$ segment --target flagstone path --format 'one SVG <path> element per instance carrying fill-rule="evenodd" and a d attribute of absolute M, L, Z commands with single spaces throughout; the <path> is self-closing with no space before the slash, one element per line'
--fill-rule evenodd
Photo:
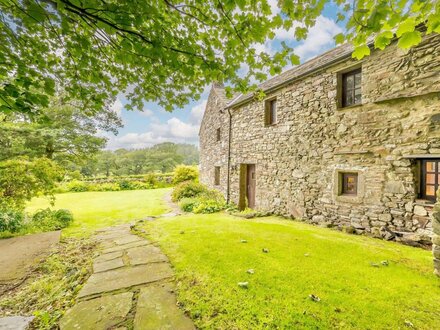
<path fill-rule="evenodd" d="M 178 330 L 195 329 L 192 321 L 177 307 L 174 293 L 173 272 L 166 256 L 155 246 L 151 242 L 132 233 L 130 225 L 126 224 L 99 230 L 96 237 L 100 244 L 101 249 L 99 255 L 94 259 L 93 273 L 78 294 L 78 301 L 61 319 L 60 326 L 61 330 L 79 329 L 84 330 L 121 329 L 147 330 L 152 329 L 169 329 Z"/>

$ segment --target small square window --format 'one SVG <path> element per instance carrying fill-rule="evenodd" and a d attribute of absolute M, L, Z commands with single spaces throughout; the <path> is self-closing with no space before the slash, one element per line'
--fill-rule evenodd
<path fill-rule="evenodd" d="M 218 166 L 216 166 L 214 170 L 214 185 L 220 185 L 220 167 Z"/>
<path fill-rule="evenodd" d="M 221 129 L 219 128 L 217 128 L 216 133 L 216 140 L 218 143 L 221 139 Z"/>
<path fill-rule="evenodd" d="M 362 73 L 360 68 L 355 70 L 342 74 L 341 78 L 342 82 L 341 107 L 345 107 L 353 105 L 360 104 L 362 100 L 362 89 L 361 91 Z"/>
<path fill-rule="evenodd" d="M 276 99 L 270 99 L 272 100 L 267 100 L 265 103 L 265 125 L 268 126 L 273 125 L 277 123 L 277 103 Z"/>
<path fill-rule="evenodd" d="M 420 179 L 421 187 L 419 197 L 427 200 L 436 201 L 436 193 L 440 187 L 440 159 L 425 159 L 421 161 L 422 168 L 421 175 L 421 181 Z"/>
<path fill-rule="evenodd" d="M 358 174 L 356 173 L 341 173 L 341 195 L 346 195 L 355 196 L 357 195 L 358 185 Z"/>

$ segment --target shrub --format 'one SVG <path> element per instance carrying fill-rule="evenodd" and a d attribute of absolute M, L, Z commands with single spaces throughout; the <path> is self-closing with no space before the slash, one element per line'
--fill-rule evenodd
<path fill-rule="evenodd" d="M 181 183 L 175 187 L 172 193 L 172 199 L 174 202 L 179 201 L 184 198 L 188 198 L 195 197 L 203 193 L 208 191 L 207 187 L 199 183 L 191 181 L 187 181 Z"/>
<path fill-rule="evenodd" d="M 53 210 L 48 208 L 46 209 L 37 211 L 32 218 L 32 226 L 36 227 L 44 231 L 59 230 L 65 228 L 69 226 L 73 220 L 73 216 L 71 212 L 65 209 Z"/>
<path fill-rule="evenodd" d="M 183 198 L 178 204 L 181 209 L 186 212 L 192 212 L 195 207 L 198 206 L 199 202 L 199 200 L 195 198 Z"/>
<path fill-rule="evenodd" d="M 187 181 L 196 181 L 198 178 L 198 170 L 197 168 L 193 166 L 180 165 L 175 168 L 173 175 L 173 183 L 176 184 Z"/>
<path fill-rule="evenodd" d="M 67 185 L 67 190 L 71 192 L 82 192 L 89 191 L 89 189 L 88 185 L 84 182 L 76 180 L 71 180 Z"/>
<path fill-rule="evenodd" d="M 4 232 L 9 231 L 7 232 L 13 233 L 17 232 L 22 228 L 24 219 L 24 215 L 23 212 L 14 210 L 0 210 L 0 232 Z"/>
<path fill-rule="evenodd" d="M 218 212 L 224 209 L 225 205 L 225 203 L 220 201 L 214 200 L 202 200 L 191 210 L 195 213 L 213 213 Z"/>

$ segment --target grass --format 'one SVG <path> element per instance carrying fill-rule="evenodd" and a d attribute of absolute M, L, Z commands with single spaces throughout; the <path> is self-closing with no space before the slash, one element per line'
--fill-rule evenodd
<path fill-rule="evenodd" d="M 414 326 L 418 329 L 440 329 L 440 280 L 433 275 L 432 257 L 429 251 L 360 236 L 356 236 L 274 217 L 247 220 L 222 214 L 208 215 L 186 215 L 175 218 L 164 218 L 142 224 L 150 239 L 158 242 L 174 266 L 178 282 L 178 298 L 181 305 L 193 318 L 198 328 L 205 329 L 333 329 L 402 329 Z M 248 282 L 248 289 L 239 287 L 237 282 Z M 321 300 L 317 302 L 308 297 L 313 293 Z M 254 269 L 255 274 L 248 274 L 247 269 Z M 390 265 L 385 266 L 380 263 L 386 260 Z M 269 253 L 262 253 L 263 248 L 269 249 Z M 242 238 L 248 243 L 241 243 Z"/>
<path fill-rule="evenodd" d="M 138 190 L 107 192 L 95 192 L 67 193 L 56 195 L 56 202 L 54 208 L 59 209 L 63 208 L 68 209 L 73 213 L 74 221 L 70 227 L 63 230 L 63 235 L 68 236 L 86 236 L 90 234 L 95 230 L 100 228 L 125 223 L 150 216 L 160 215 L 168 210 L 167 206 L 163 203 L 163 197 L 170 189 L 166 188 L 164 189 Z M 44 198 L 35 198 L 29 204 L 26 211 L 32 213 L 40 209 L 50 207 L 49 201 Z"/>

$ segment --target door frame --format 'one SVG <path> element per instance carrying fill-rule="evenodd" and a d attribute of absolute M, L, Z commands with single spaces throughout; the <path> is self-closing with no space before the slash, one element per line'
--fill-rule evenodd
<path fill-rule="evenodd" d="M 238 206 L 239 210 L 243 210 L 247 207 L 249 207 L 248 198 L 248 192 L 249 180 L 248 175 L 249 167 L 252 166 L 254 167 L 254 173 L 256 173 L 256 164 L 254 163 L 242 163 L 241 165 L 240 163 L 239 182 L 239 199 Z M 256 184 L 255 183 L 254 192 L 254 203 L 253 207 L 255 207 L 256 188 Z"/>

